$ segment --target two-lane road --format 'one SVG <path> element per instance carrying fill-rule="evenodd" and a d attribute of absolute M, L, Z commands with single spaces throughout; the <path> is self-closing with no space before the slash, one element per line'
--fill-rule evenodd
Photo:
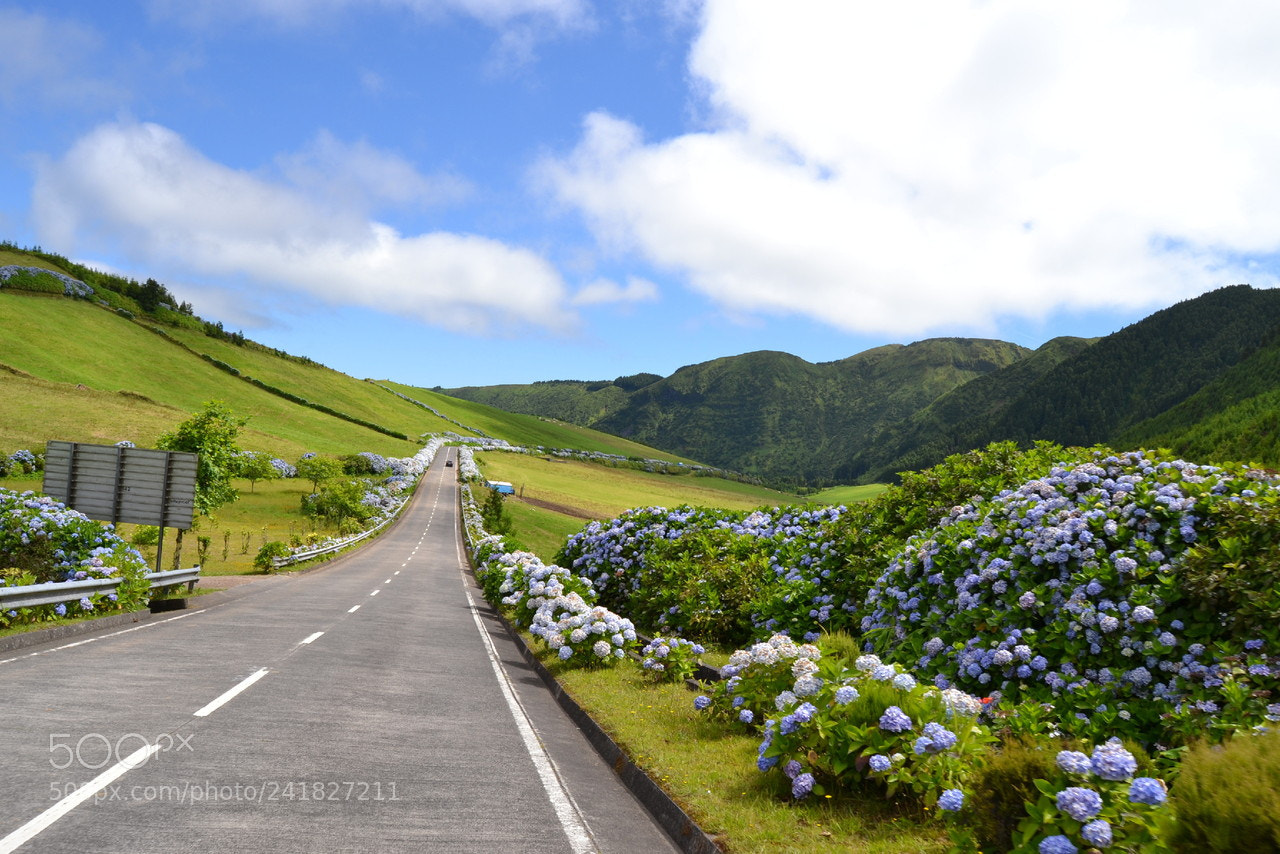
<path fill-rule="evenodd" d="M 400 522 L 366 548 L 319 571 L 263 583 L 263 589 L 227 602 L 150 620 L 137 626 L 0 656 L 0 852 L 389 852 L 393 851 L 508 852 L 669 852 L 677 850 L 563 714 L 467 580 L 458 531 L 456 482 L 441 453 Z"/>

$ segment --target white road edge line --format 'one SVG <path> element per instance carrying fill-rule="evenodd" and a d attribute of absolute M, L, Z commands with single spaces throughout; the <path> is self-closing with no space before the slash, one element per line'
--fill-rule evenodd
<path fill-rule="evenodd" d="M 197 711 L 192 714 L 198 717 L 205 717 L 226 703 L 245 690 L 268 673 L 267 668 L 262 668 L 244 679 L 240 683 Z"/>
<path fill-rule="evenodd" d="M 358 610 L 361 606 L 359 605 L 355 605 L 346 612 L 349 613 L 353 613 Z"/>
<path fill-rule="evenodd" d="M 300 645 L 306 645 L 310 644 L 325 634 L 325 631 L 319 631 L 312 634 L 302 641 Z"/>
<path fill-rule="evenodd" d="M 21 658 L 35 657 L 80 646 L 100 640 L 148 628 L 201 613 L 207 609 L 201 609 L 179 615 L 133 627 L 54 647 L 50 649 L 31 653 L 0 661 L 0 665 L 10 663 Z"/>
<path fill-rule="evenodd" d="M 63 798 L 42 813 L 15 830 L 0 840 L 0 854 L 11 854 L 80 804 L 96 795 L 107 786 L 133 768 L 143 765 L 163 746 L 158 742 L 140 748 L 112 767 Z"/>
<path fill-rule="evenodd" d="M 490 638 L 481 620 L 470 592 L 464 588 L 473 619 L 486 649 L 490 662 L 511 714 L 548 797 L 575 854 L 587 854 L 598 850 L 584 819 L 534 729 L 527 713 L 518 699 Z"/>

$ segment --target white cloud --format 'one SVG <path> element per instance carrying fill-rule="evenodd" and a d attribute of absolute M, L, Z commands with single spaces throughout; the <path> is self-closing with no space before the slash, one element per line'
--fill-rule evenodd
<path fill-rule="evenodd" d="M 625 285 L 606 279 L 597 279 L 583 286 L 572 298 L 573 304 L 581 306 L 615 303 L 631 303 L 657 300 L 659 291 L 654 283 L 638 277 L 628 277 Z"/>
<path fill-rule="evenodd" d="M 103 124 L 77 142 L 62 159 L 40 164 L 34 194 L 34 211 L 41 239 L 50 245 L 73 247 L 84 237 L 105 237 L 120 244 L 139 261 L 161 265 L 178 277 L 238 276 L 258 285 L 263 300 L 282 289 L 334 305 L 359 305 L 445 327 L 475 332 L 538 326 L 560 331 L 574 325 L 564 284 L 552 266 L 533 252 L 480 236 L 439 232 L 407 236 L 329 198 L 321 202 L 307 192 L 212 162 L 170 130 L 155 124 Z M 380 174 L 374 164 L 397 174 L 408 165 L 358 146 L 354 174 Z M 386 194 L 377 179 L 370 195 Z"/>
<path fill-rule="evenodd" d="M 277 157 L 277 165 L 288 180 L 306 192 L 327 199 L 341 207 L 372 211 L 384 203 L 399 207 L 419 208 L 458 201 L 471 193 L 470 185 L 463 179 L 447 174 L 430 177 L 423 176 L 407 161 L 397 155 L 377 149 L 362 140 L 348 145 L 327 131 L 322 131 L 303 151 Z"/>
<path fill-rule="evenodd" d="M 1250 277 L 1246 256 L 1280 252 L 1280 162 L 1274 157 L 1280 122 L 1280 8 L 1264 2 L 1227 5 L 1088 2 L 1029 6 L 1010 0 L 973 4 L 870 4 L 835 0 L 782 5 L 766 0 L 706 0 L 689 63 L 714 118 L 708 129 L 667 140 L 645 141 L 641 129 L 602 112 L 586 117 L 582 140 L 572 153 L 541 166 L 559 198 L 579 208 L 604 244 L 684 273 L 692 285 L 731 311 L 805 315 L 849 331 L 905 335 L 961 326 L 989 329 L 1002 314 L 1038 318 L 1055 309 L 1153 306 Z M 1253 273 L 1253 284 L 1273 285 L 1275 275 Z"/>
<path fill-rule="evenodd" d="M 25 105 L 53 108 L 120 103 L 127 99 L 127 93 L 101 76 L 101 56 L 102 40 L 98 33 L 86 26 L 12 8 L 0 8 L 0 31 L 3 35 L 4 47 L 0 51 L 0 105 L 11 106 L 20 101 Z"/>

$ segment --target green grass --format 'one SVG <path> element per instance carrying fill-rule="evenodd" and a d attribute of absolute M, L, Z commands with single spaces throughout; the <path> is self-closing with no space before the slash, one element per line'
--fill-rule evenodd
<path fill-rule="evenodd" d="M 871 484 L 867 485 L 843 486 L 832 487 L 811 494 L 804 497 L 805 503 L 821 506 L 845 505 L 859 503 L 873 498 L 888 488 L 886 484 Z"/>
<path fill-rule="evenodd" d="M 7 266 L 12 265 L 28 267 L 36 267 L 58 272 L 66 272 L 56 265 L 34 256 L 6 249 L 0 249 L 0 266 Z"/>
<path fill-rule="evenodd" d="M 797 496 L 765 488 L 717 478 L 690 476 L 673 476 L 605 466 L 581 461 L 553 459 L 501 452 L 485 452 L 476 457 L 486 479 L 511 482 L 515 488 L 517 501 L 544 502 L 571 510 L 581 516 L 605 520 L 631 508 L 656 505 L 671 507 L 683 504 L 717 507 L 736 510 L 799 503 Z"/>
<path fill-rule="evenodd" d="M 525 549 L 534 553 L 546 563 L 553 562 L 554 557 L 569 536 L 579 531 L 588 520 L 531 505 L 518 499 L 505 501 L 504 511 L 510 517 L 519 542 Z M 477 502 L 483 502 L 486 490 L 482 487 L 473 488 Z"/>
<path fill-rule="evenodd" d="M 0 291 L 0 328 L 7 330 L 0 344 L 0 363 L 19 372 L 0 370 L 0 387 L 7 413 L 0 426 L 0 449 L 41 448 L 48 438 L 109 444 L 126 438 L 145 448 L 211 399 L 223 400 L 238 415 L 250 419 L 239 441 L 247 449 L 269 451 L 291 461 L 308 450 L 325 453 L 352 453 L 365 450 L 402 457 L 416 452 L 417 443 L 396 439 L 282 399 L 232 376 L 139 325 L 84 301 Z M 400 425 L 426 428 L 440 422 L 428 413 L 401 401 L 405 414 Z M 340 411 L 358 409 L 358 401 L 333 398 L 318 400 Z M 49 333 L 39 330 L 62 330 L 57 348 L 48 346 Z M 395 398 L 356 380 L 345 378 L 347 384 Z M 103 358 L 103 342 L 110 342 L 111 358 Z M 404 430 L 412 436 L 423 430 Z"/>
<path fill-rule="evenodd" d="M 792 802 L 780 771 L 762 774 L 755 767 L 759 738 L 731 730 L 695 712 L 692 705 L 694 694 L 682 685 L 649 682 L 638 667 L 627 663 L 604 669 L 571 669 L 543 649 L 536 653 L 569 693 L 648 775 L 663 787 L 701 827 L 734 854 L 774 854 L 831 850 L 869 854 L 919 854 L 945 851 L 949 847 L 945 831 L 913 807 L 857 795 Z"/>
<path fill-rule="evenodd" d="M 439 433 L 457 429 L 454 425 L 370 382 L 356 379 L 318 364 L 283 358 L 252 343 L 242 346 L 204 335 L 202 331 L 166 328 L 167 333 L 193 350 L 210 356 L 234 367 L 243 374 L 311 401 L 323 403 L 341 412 L 415 438 L 425 432 Z"/>

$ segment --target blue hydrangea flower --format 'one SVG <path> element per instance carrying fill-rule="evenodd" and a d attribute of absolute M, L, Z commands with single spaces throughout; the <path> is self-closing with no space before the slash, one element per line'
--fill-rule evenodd
<path fill-rule="evenodd" d="M 886 756 L 882 754 L 874 754 L 869 761 L 869 765 L 872 771 L 877 772 L 886 772 L 891 766 L 891 760 Z"/>
<path fill-rule="evenodd" d="M 840 705 L 845 705 L 854 701 L 859 698 L 859 693 L 855 687 L 846 685 L 837 689 L 835 693 L 835 702 Z"/>
<path fill-rule="evenodd" d="M 750 709 L 743 709 L 738 713 L 738 718 L 742 723 L 749 724 L 753 723 L 754 719 L 754 712 Z"/>
<path fill-rule="evenodd" d="M 1065 836 L 1060 834 L 1048 837 L 1041 841 L 1038 847 L 1039 854 L 1078 854 L 1078 848 Z"/>
<path fill-rule="evenodd" d="M 913 729 L 913 724 L 910 718 L 898 706 L 889 706 L 879 719 L 879 728 L 887 732 L 901 733 Z"/>
<path fill-rule="evenodd" d="M 790 779 L 794 780 L 797 775 L 801 773 L 803 767 L 798 760 L 792 759 L 785 764 L 783 768 L 783 773 Z"/>
<path fill-rule="evenodd" d="M 1091 789 L 1080 787 L 1069 787 L 1057 793 L 1055 800 L 1058 809 L 1078 821 L 1084 822 L 1096 817 L 1102 808 L 1102 799 L 1099 793 Z"/>
<path fill-rule="evenodd" d="M 1111 824 L 1104 819 L 1096 819 L 1084 825 L 1080 832 L 1083 839 L 1090 844 L 1098 848 L 1105 848 L 1111 846 L 1113 839 Z"/>
<path fill-rule="evenodd" d="M 1070 774 L 1087 775 L 1092 774 L 1092 762 L 1088 755 L 1078 751 L 1064 750 L 1057 753 L 1056 763 L 1060 769 Z"/>
<path fill-rule="evenodd" d="M 1129 789 L 1129 800 L 1134 803 L 1157 805 L 1164 803 L 1167 794 L 1163 782 L 1158 779 L 1147 777 L 1140 777 L 1133 780 Z"/>
<path fill-rule="evenodd" d="M 710 697 L 704 695 L 700 695 L 694 699 L 694 706 L 696 710 L 703 710 L 707 708 L 711 705 L 712 701 Z"/>
<path fill-rule="evenodd" d="M 814 786 L 815 781 L 813 775 L 807 772 L 799 774 L 793 779 L 792 788 L 792 795 L 797 799 L 802 799 L 808 796 L 811 792 Z"/>
<path fill-rule="evenodd" d="M 1133 775 L 1137 768 L 1137 761 L 1130 752 L 1124 748 L 1117 739 L 1112 739 L 1094 749 L 1092 756 L 1092 770 L 1102 779 L 1110 781 L 1121 781 L 1128 780 Z"/>
<path fill-rule="evenodd" d="M 952 812 L 958 811 L 963 807 L 964 799 L 964 793 L 959 789 L 952 788 L 942 792 L 937 802 L 937 806 L 942 810 Z"/>

